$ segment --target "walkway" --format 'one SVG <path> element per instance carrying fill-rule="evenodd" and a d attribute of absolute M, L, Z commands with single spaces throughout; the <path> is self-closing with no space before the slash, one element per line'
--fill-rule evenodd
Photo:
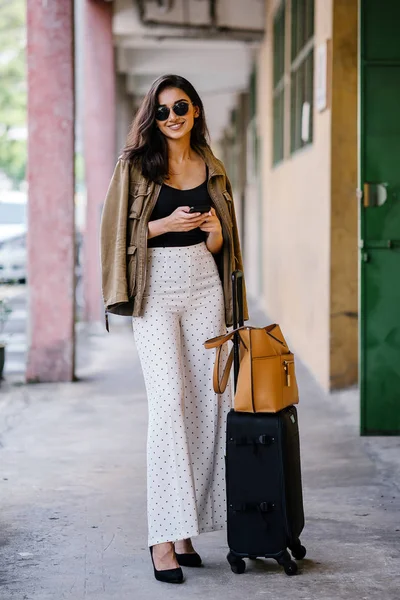
<path fill-rule="evenodd" d="M 399 599 L 400 533 L 399 506 L 400 438 L 359 438 L 357 426 L 357 392 L 352 391 L 327 397 L 322 394 L 305 369 L 298 365 L 301 400 L 299 411 L 302 448 L 306 525 L 302 540 L 309 550 L 298 577 L 288 578 L 274 561 L 259 560 L 248 565 L 246 573 L 240 576 L 232 574 L 225 559 L 227 549 L 224 532 L 201 536 L 195 544 L 206 564 L 202 570 L 185 570 L 186 582 L 183 586 L 170 586 L 154 581 L 146 541 L 145 472 L 146 406 L 143 380 L 128 323 L 117 319 L 111 326 L 111 335 L 100 332 L 80 336 L 78 359 L 79 381 L 73 384 L 18 386 L 2 383 L 0 394 L 0 597 L 5 600 L 153 600 L 200 599 L 237 600 L 262 598 L 279 600 Z M 264 322 L 259 314 L 256 322 Z"/>

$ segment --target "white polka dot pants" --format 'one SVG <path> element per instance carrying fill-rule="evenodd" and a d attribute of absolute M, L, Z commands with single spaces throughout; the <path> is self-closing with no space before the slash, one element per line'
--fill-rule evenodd
<path fill-rule="evenodd" d="M 173 541 L 224 528 L 226 521 L 224 468 L 224 453 L 226 416 L 231 404 L 231 389 L 229 384 L 223 396 L 213 392 L 212 377 L 215 352 L 204 348 L 203 341 L 226 332 L 223 292 L 215 261 L 205 244 L 201 243 L 193 246 L 148 249 L 147 277 L 143 315 L 132 319 L 135 340 L 144 376 L 148 400 L 149 417 L 147 451 L 148 546 L 164 542 Z M 228 356 L 226 347 L 223 364 Z"/>

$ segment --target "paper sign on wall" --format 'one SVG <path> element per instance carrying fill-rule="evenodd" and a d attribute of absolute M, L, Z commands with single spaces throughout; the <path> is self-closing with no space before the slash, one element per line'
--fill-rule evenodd
<path fill-rule="evenodd" d="M 310 138 L 310 102 L 304 102 L 302 106 L 301 127 L 301 138 L 304 143 L 308 142 Z"/>
<path fill-rule="evenodd" d="M 316 50 L 316 62 L 315 67 L 316 71 L 315 75 L 316 89 L 316 109 L 320 112 L 327 108 L 327 68 L 328 46 L 328 42 L 326 41 L 318 46 Z"/>

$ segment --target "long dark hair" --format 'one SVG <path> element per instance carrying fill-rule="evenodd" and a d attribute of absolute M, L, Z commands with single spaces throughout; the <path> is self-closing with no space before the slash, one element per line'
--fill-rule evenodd
<path fill-rule="evenodd" d="M 203 104 L 197 92 L 191 83 L 183 77 L 175 75 L 165 75 L 158 78 L 153 84 L 143 100 L 130 128 L 122 155 L 124 159 L 140 164 L 143 176 L 153 181 L 161 183 L 168 178 L 168 147 L 165 137 L 158 128 L 155 121 L 155 112 L 158 105 L 158 96 L 164 89 L 173 87 L 182 90 L 199 110 L 199 116 L 195 118 L 193 127 L 191 131 L 191 147 L 200 151 L 208 146 L 209 135 L 206 123 Z"/>

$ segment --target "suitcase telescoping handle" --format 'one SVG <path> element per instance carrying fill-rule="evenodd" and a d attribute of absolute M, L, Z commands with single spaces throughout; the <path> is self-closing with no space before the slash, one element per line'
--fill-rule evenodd
<path fill-rule="evenodd" d="M 243 293 L 243 272 L 238 270 L 232 272 L 232 290 L 233 312 L 233 329 L 237 329 L 238 325 L 240 327 L 244 325 Z M 239 345 L 240 341 L 238 332 L 235 332 L 233 339 L 234 361 L 234 389 L 236 393 L 237 382 L 240 362 L 239 355 Z"/>

